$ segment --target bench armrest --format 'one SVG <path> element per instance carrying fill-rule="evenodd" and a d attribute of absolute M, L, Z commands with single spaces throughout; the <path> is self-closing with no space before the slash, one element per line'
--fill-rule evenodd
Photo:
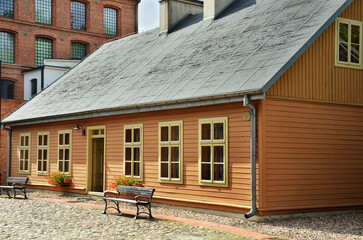
<path fill-rule="evenodd" d="M 137 202 L 144 201 L 148 202 L 149 204 L 151 201 L 151 197 L 141 196 L 136 196 L 135 199 Z"/>
<path fill-rule="evenodd" d="M 105 191 L 104 193 L 104 197 L 107 197 L 107 194 L 112 194 L 117 198 L 118 198 L 120 193 L 115 191 Z"/>

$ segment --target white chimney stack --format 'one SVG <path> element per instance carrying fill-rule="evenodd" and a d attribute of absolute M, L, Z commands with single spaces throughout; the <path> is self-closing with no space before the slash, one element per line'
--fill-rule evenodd
<path fill-rule="evenodd" d="M 213 18 L 214 18 L 217 16 L 235 0 L 204 0 L 204 19 Z"/>

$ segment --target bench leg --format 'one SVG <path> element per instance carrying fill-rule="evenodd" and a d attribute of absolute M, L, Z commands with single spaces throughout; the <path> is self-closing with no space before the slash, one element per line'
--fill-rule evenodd
<path fill-rule="evenodd" d="M 103 212 L 103 214 L 106 214 L 107 207 L 108 203 L 107 205 L 107 200 L 104 199 L 105 203 L 105 208 Z"/>
<path fill-rule="evenodd" d="M 16 197 L 16 189 L 14 187 L 13 191 L 14 189 L 14 194 L 13 199 L 17 198 Z"/>
<path fill-rule="evenodd" d="M 25 199 L 27 199 L 26 187 L 25 189 L 24 187 L 23 191 Z"/>
<path fill-rule="evenodd" d="M 138 219 L 139 211 L 139 206 L 140 205 L 136 204 L 137 210 L 137 212 L 134 218 L 135 220 Z"/>
<path fill-rule="evenodd" d="M 149 216 L 150 218 L 154 218 L 153 217 L 151 213 L 151 203 L 148 204 Z"/>

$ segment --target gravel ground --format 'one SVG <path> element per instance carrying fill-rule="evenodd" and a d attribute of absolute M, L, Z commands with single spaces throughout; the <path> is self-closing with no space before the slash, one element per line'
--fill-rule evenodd
<path fill-rule="evenodd" d="M 224 239 L 228 240 L 247 239 L 234 235 L 199 227 L 194 227 L 169 221 L 142 219 L 134 220 L 133 216 L 123 215 L 121 216 L 112 212 L 108 214 L 101 214 L 100 210 L 86 207 L 82 207 L 74 205 L 30 199 L 27 200 L 0 198 L 0 239 L 96 239 L 148 239 L 152 240 L 161 239 L 183 240 L 188 239 L 192 240 L 207 239 L 215 240 Z"/>
<path fill-rule="evenodd" d="M 157 206 L 153 206 L 153 213 L 161 214 L 185 218 L 201 220 L 229 225 L 246 229 L 257 232 L 275 236 L 287 237 L 299 240 L 363 240 L 363 212 L 357 212 L 346 214 L 342 214 L 331 216 L 307 218 L 302 218 L 276 221 L 268 223 L 257 223 L 248 221 L 244 219 L 225 217 L 208 214 L 177 208 Z M 64 199 L 72 201 L 87 201 L 88 203 L 104 205 L 103 201 L 100 198 L 81 195 L 60 194 L 48 191 L 40 191 L 38 192 L 31 192 L 30 196 L 42 198 L 42 197 Z M 123 208 L 135 209 L 135 206 L 124 204 L 119 206 Z M 230 239 L 221 237 L 220 239 Z M 195 239 L 204 239 L 196 237 Z M 192 239 L 194 238 L 183 238 L 186 239 Z"/>

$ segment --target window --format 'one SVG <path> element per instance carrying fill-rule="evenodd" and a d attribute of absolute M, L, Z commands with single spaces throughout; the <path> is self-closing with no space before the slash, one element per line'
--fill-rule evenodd
<path fill-rule="evenodd" d="M 12 0 L 0 0 L 0 16 L 10 18 L 14 18 L 14 1 Z"/>
<path fill-rule="evenodd" d="M 363 46 L 363 35 L 362 31 L 363 23 L 361 22 L 346 19 L 338 18 L 336 22 L 336 66 L 355 68 L 359 68 L 359 69 L 363 67 L 362 54 L 363 56 L 362 44 Z"/>
<path fill-rule="evenodd" d="M 142 181 L 143 167 L 143 124 L 137 124 L 135 125 L 125 125 L 124 128 L 124 175 L 130 176 L 138 178 Z"/>
<path fill-rule="evenodd" d="M 116 36 L 117 34 L 117 10 L 116 10 L 112 8 L 104 8 L 104 34 Z"/>
<path fill-rule="evenodd" d="M 51 59 L 53 51 L 52 52 L 53 46 L 53 42 L 51 39 L 43 38 L 36 38 L 35 60 L 36 66 L 42 66 L 44 63 L 44 59 Z"/>
<path fill-rule="evenodd" d="M 3 63 L 14 63 L 14 34 L 13 34 L 6 32 L 0 32 L 0 59 L 1 59 Z"/>
<path fill-rule="evenodd" d="M 65 173 L 70 173 L 71 171 L 71 156 L 72 136 L 72 131 L 70 130 L 65 130 L 61 131 L 58 131 L 58 170 Z"/>
<path fill-rule="evenodd" d="M 31 97 L 35 97 L 33 96 L 37 95 L 37 79 L 33 79 L 30 81 L 31 85 Z"/>
<path fill-rule="evenodd" d="M 71 28 L 74 29 L 86 31 L 86 4 L 82 3 L 83 2 L 72 1 L 71 4 Z"/>
<path fill-rule="evenodd" d="M 38 135 L 38 144 L 37 151 L 38 149 L 37 158 L 37 170 L 39 174 L 47 174 L 49 165 L 48 163 L 49 155 L 49 132 L 39 132 Z"/>
<path fill-rule="evenodd" d="M 2 79 L 1 82 L 1 98 L 4 99 L 14 99 L 14 82 L 12 81 Z"/>
<path fill-rule="evenodd" d="M 159 123 L 159 179 L 161 182 L 165 182 L 182 183 L 183 165 L 183 121 L 176 121 L 174 122 L 167 122 Z"/>
<path fill-rule="evenodd" d="M 87 46 L 85 44 L 79 43 L 72 43 L 71 46 L 71 58 L 74 59 L 78 59 L 80 60 L 86 57 L 86 50 Z"/>
<path fill-rule="evenodd" d="M 52 25 L 52 0 L 37 0 L 35 1 L 36 17 L 36 22 L 39 23 L 50 25 Z"/>
<path fill-rule="evenodd" d="M 30 137 L 31 137 L 30 133 L 21 134 L 20 135 L 20 144 L 19 151 L 20 149 L 19 160 L 19 173 L 29 173 L 30 165 Z"/>
<path fill-rule="evenodd" d="M 222 118 L 204 119 L 199 119 L 199 183 L 202 185 L 211 185 L 215 186 L 228 187 L 228 120 L 227 116 Z"/>

